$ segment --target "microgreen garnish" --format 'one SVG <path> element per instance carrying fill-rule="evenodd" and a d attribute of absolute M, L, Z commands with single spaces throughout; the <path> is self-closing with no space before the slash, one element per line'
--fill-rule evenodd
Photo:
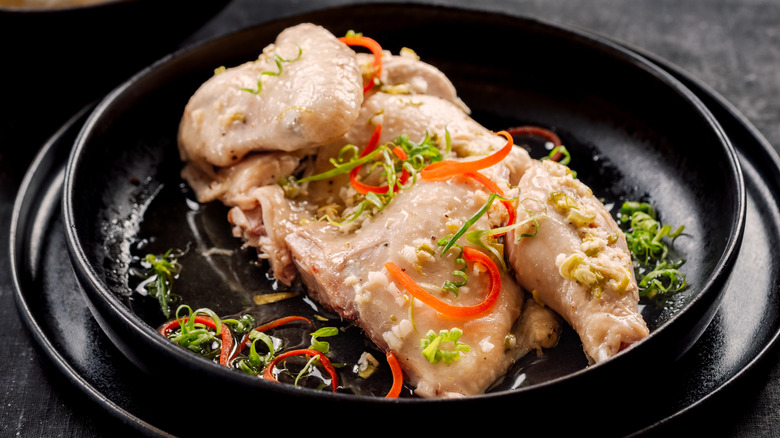
<path fill-rule="evenodd" d="M 571 161 L 571 154 L 565 146 L 559 145 L 552 149 L 547 157 L 543 157 L 542 160 L 548 159 L 556 161 L 562 165 L 567 166 Z"/>
<path fill-rule="evenodd" d="M 324 327 L 317 330 L 313 333 L 311 333 L 311 344 L 310 348 L 313 350 L 322 352 L 323 353 L 329 353 L 329 343 L 325 341 L 322 341 L 318 338 L 335 336 L 339 333 L 338 328 L 334 327 Z"/>
<path fill-rule="evenodd" d="M 357 146 L 349 144 L 343 147 L 340 151 L 337 157 L 329 159 L 334 168 L 324 172 L 299 179 L 292 177 L 288 177 L 287 180 L 294 181 L 299 184 L 315 181 L 325 180 L 350 172 L 352 169 L 377 160 L 377 156 L 381 154 L 385 148 L 379 148 L 364 156 L 360 157 Z M 352 158 L 346 159 L 346 155 L 351 155 Z"/>
<path fill-rule="evenodd" d="M 668 246 L 663 240 L 664 236 L 673 239 L 682 233 L 684 226 L 680 226 L 673 232 L 671 225 L 662 225 L 657 219 L 657 214 L 655 209 L 647 203 L 625 202 L 621 208 L 621 222 L 630 224 L 630 231 L 626 235 L 628 243 L 632 253 L 645 264 L 665 261 L 668 254 Z"/>
<path fill-rule="evenodd" d="M 450 363 L 460 358 L 461 352 L 470 352 L 470 346 L 458 340 L 462 334 L 462 330 L 458 328 L 453 328 L 449 330 L 441 330 L 438 334 L 432 330 L 427 333 L 425 338 L 420 339 L 420 345 L 423 350 L 422 354 L 430 363 L 435 364 L 441 362 Z M 451 349 L 444 349 L 442 343 L 452 343 Z"/>
<path fill-rule="evenodd" d="M 464 222 L 457 232 L 452 235 L 446 236 L 445 239 L 447 239 L 441 252 L 442 256 L 453 246 L 462 235 L 488 211 L 494 201 L 497 199 L 508 201 L 513 200 L 511 199 L 504 198 L 495 193 L 490 193 L 488 199 L 485 203 L 474 215 Z"/>
<path fill-rule="evenodd" d="M 550 160 L 555 161 L 562 165 L 567 167 L 573 178 L 577 178 L 577 172 L 569 168 L 568 167 L 571 162 L 571 155 L 567 148 L 563 145 L 559 145 L 554 147 L 547 156 L 540 159 L 542 161 L 546 160 Z"/>
<path fill-rule="evenodd" d="M 545 216 L 536 216 L 528 210 L 524 210 L 529 214 L 529 217 L 523 221 L 506 226 L 487 230 L 474 230 L 465 234 L 466 239 L 475 246 L 483 248 L 489 251 L 498 261 L 504 271 L 507 271 L 507 266 L 504 257 L 504 246 L 497 237 L 503 235 L 511 230 L 523 227 L 532 224 L 534 228 L 533 233 L 523 233 L 519 234 L 516 240 L 519 240 L 524 237 L 533 237 L 538 233 L 539 225 L 538 219 Z"/>
<path fill-rule="evenodd" d="M 503 245 L 498 238 L 509 231 L 532 223 L 535 228 L 534 233 L 522 233 L 518 238 L 535 236 L 538 231 L 538 217 L 527 210 L 523 210 L 529 213 L 530 217 L 524 221 L 502 227 L 485 230 L 478 230 L 468 231 L 489 209 L 495 200 L 510 201 L 517 198 L 507 199 L 495 193 L 491 193 L 484 205 L 461 226 L 456 233 L 448 235 L 438 241 L 438 245 L 443 247 L 441 254 L 442 258 L 451 248 L 456 247 L 461 250 L 460 255 L 456 258 L 456 262 L 462 264 L 462 268 L 456 269 L 452 274 L 464 280 L 456 282 L 447 280 L 441 288 L 451 291 L 457 296 L 460 287 L 465 286 L 468 278 L 465 270 L 466 264 L 462 257 L 462 247 L 456 243 L 459 238 L 464 235 L 468 241 L 478 247 L 484 248 L 495 257 L 502 269 L 506 271 L 507 267 L 504 257 Z"/>
<path fill-rule="evenodd" d="M 278 338 L 272 337 L 260 331 L 250 331 L 249 338 L 251 342 L 249 352 L 247 356 L 240 356 L 235 361 L 235 366 L 240 370 L 246 373 L 251 374 L 258 375 L 262 373 L 267 365 L 272 361 L 276 353 L 281 347 L 282 341 Z M 256 344 L 259 341 L 265 346 L 266 354 L 259 354 Z"/>
<path fill-rule="evenodd" d="M 288 370 L 284 372 L 294 377 L 296 386 L 302 378 L 312 375 L 315 365 L 323 366 L 330 376 L 334 393 L 338 387 L 336 371 L 328 358 L 324 355 L 330 348 L 329 344 L 319 339 L 338 334 L 338 329 L 333 327 L 322 328 L 312 333 L 312 348 L 281 352 L 285 340 L 269 335 L 263 331 L 294 321 L 309 321 L 305 317 L 297 316 L 283 317 L 260 326 L 255 327 L 255 317 L 245 314 L 238 318 L 220 319 L 215 312 L 207 308 L 201 308 L 194 311 L 188 306 L 180 305 L 176 312 L 176 318 L 166 323 L 157 331 L 173 342 L 206 358 L 219 361 L 220 365 L 232 368 L 254 375 L 261 375 L 266 379 L 276 381 L 273 375 L 273 366 L 288 357 L 298 355 L 306 355 L 311 358 L 300 372 L 294 373 Z M 234 337 L 242 335 L 243 339 L 236 345 Z M 242 354 L 245 346 L 249 346 L 249 353 Z M 325 383 L 319 383 L 319 388 L 323 387 Z"/>
<path fill-rule="evenodd" d="M 301 185 L 310 182 L 326 180 L 349 172 L 352 185 L 358 190 L 353 208 L 349 209 L 344 217 L 338 218 L 331 217 L 331 214 L 323 214 L 318 220 L 326 220 L 336 226 L 342 226 L 355 220 L 367 211 L 380 211 L 392 201 L 399 190 L 407 189 L 416 183 L 419 171 L 430 163 L 443 160 L 441 152 L 436 146 L 434 139 L 428 135 L 419 143 L 414 143 L 407 136 L 403 135 L 398 137 L 392 142 L 369 149 L 361 155 L 358 147 L 354 145 L 345 145 L 336 157 L 330 159 L 333 168 L 324 172 L 297 179 L 293 175 L 278 182 L 288 197 L 295 198 L 301 191 Z M 386 184 L 379 186 L 368 186 L 358 181 L 357 171 L 364 165 L 368 170 L 364 179 L 371 175 L 377 175 Z"/>
<path fill-rule="evenodd" d="M 315 368 L 315 364 L 318 363 L 319 356 L 311 356 L 304 366 L 299 372 L 295 374 L 294 385 L 298 386 L 300 380 L 311 375 Z M 321 389 L 327 385 L 323 382 L 318 385 L 317 389 Z"/>
<path fill-rule="evenodd" d="M 181 266 L 177 259 L 186 253 L 180 251 L 174 252 L 171 248 L 161 255 L 152 254 L 148 254 L 142 259 L 141 264 L 146 270 L 142 275 L 147 278 L 141 284 L 150 296 L 157 299 L 160 305 L 161 310 L 166 317 L 170 317 L 170 305 L 179 298 L 172 293 L 173 284 L 181 270 Z"/>
<path fill-rule="evenodd" d="M 232 318 L 230 319 L 222 319 L 222 323 L 228 326 L 233 332 L 235 335 L 240 336 L 248 333 L 255 327 L 256 319 L 250 314 L 247 313 L 242 315 L 237 319 Z"/>
<path fill-rule="evenodd" d="M 639 282 L 640 295 L 652 298 L 658 294 L 667 295 L 680 291 L 686 287 L 686 278 L 679 268 L 683 264 L 682 260 L 675 262 L 663 262 L 659 263 L 650 271 L 645 274 Z"/>
<path fill-rule="evenodd" d="M 658 221 L 656 209 L 651 204 L 640 202 L 624 202 L 620 211 L 620 217 L 621 223 L 628 227 L 625 233 L 628 246 L 634 260 L 635 270 L 638 279 L 639 293 L 642 297 L 652 298 L 659 294 L 668 295 L 681 291 L 687 286 L 685 276 L 679 269 L 685 260 L 672 261 L 667 259 L 669 255 L 669 246 L 665 239 L 673 240 L 683 232 L 684 226 L 679 227 L 673 231 L 671 226 Z"/>
<path fill-rule="evenodd" d="M 462 278 L 461 281 L 446 280 L 442 285 L 442 289 L 450 291 L 457 297 L 459 294 L 459 288 L 466 285 L 468 280 L 468 276 L 466 272 L 467 264 L 463 256 L 463 249 L 460 245 L 456 244 L 454 245 L 450 245 L 450 247 L 454 246 L 459 250 L 459 254 L 455 258 L 455 262 L 462 266 L 452 272 L 453 276 Z M 439 240 L 437 243 L 440 246 L 448 245 L 452 238 L 452 234 Z"/>
<path fill-rule="evenodd" d="M 262 90 L 262 76 L 280 76 L 283 71 L 282 63 L 288 63 L 296 61 L 300 59 L 302 54 L 302 48 L 299 47 L 297 56 L 293 59 L 287 59 L 283 58 L 277 54 L 273 54 L 273 60 L 277 67 L 277 72 L 269 71 L 264 71 L 258 74 L 257 83 L 257 89 L 245 88 L 241 88 L 242 91 L 246 91 L 255 94 L 259 94 Z"/>
<path fill-rule="evenodd" d="M 315 365 L 319 364 L 325 369 L 330 377 L 333 392 L 337 392 L 338 386 L 338 377 L 332 363 L 325 355 L 315 350 L 309 349 L 299 349 L 285 352 L 278 355 L 267 365 L 263 373 L 263 379 L 271 381 L 278 381 L 274 375 L 274 366 L 281 361 L 289 357 L 301 355 L 310 357 L 301 371 L 295 374 L 293 383 L 297 386 L 301 378 L 312 375 Z M 324 379 L 317 379 L 319 382 L 316 388 L 320 389 L 324 387 L 326 383 Z M 293 375 L 292 371 L 288 369 L 283 372 L 289 375 Z"/>
<path fill-rule="evenodd" d="M 222 342 L 220 335 L 222 331 L 222 323 L 220 319 L 211 309 L 201 308 L 194 311 L 188 305 L 181 305 L 176 312 L 176 321 L 178 321 L 178 330 L 171 330 L 167 335 L 168 339 L 177 344 L 204 357 L 212 359 L 216 357 L 220 354 Z M 196 317 L 199 315 L 203 315 L 213 322 L 213 328 L 206 325 L 203 320 Z M 186 311 L 186 315 L 180 315 L 181 311 Z"/>

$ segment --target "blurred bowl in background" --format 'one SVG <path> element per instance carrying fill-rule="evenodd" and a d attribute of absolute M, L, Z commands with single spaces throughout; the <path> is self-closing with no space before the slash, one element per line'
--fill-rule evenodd
<path fill-rule="evenodd" d="M 0 8 L 17 9 L 57 9 L 86 6 L 98 3 L 106 3 L 110 0 L 0 0 Z"/>

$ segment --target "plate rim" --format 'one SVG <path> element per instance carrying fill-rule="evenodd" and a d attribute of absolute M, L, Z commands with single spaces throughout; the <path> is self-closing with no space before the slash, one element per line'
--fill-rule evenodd
<path fill-rule="evenodd" d="M 663 68 L 683 82 L 693 92 L 711 100 L 731 118 L 741 128 L 755 140 L 758 147 L 773 168 L 780 169 L 780 154 L 750 120 L 730 102 L 726 98 L 696 76 L 658 55 L 629 43 L 612 38 L 612 40 Z M 705 394 L 693 403 L 631 435 L 635 436 L 663 427 L 676 421 L 714 399 L 717 396 L 731 389 L 739 382 L 745 379 L 765 358 L 769 353 L 780 345 L 780 327 L 774 331 L 767 341 L 747 363 L 713 390 Z M 735 145 L 735 150 L 739 153 L 738 149 Z"/>
<path fill-rule="evenodd" d="M 13 203 L 8 237 L 9 263 L 17 311 L 22 317 L 25 326 L 36 342 L 37 346 L 61 374 L 65 376 L 72 385 L 79 387 L 88 398 L 102 407 L 114 418 L 138 431 L 151 436 L 171 436 L 166 432 L 136 416 L 102 393 L 77 370 L 70 363 L 55 347 L 47 336 L 42 326 L 31 309 L 23 291 L 24 287 L 20 269 L 23 264 L 17 245 L 26 245 L 26 242 L 20 242 L 19 238 L 25 239 L 27 234 L 23 231 L 24 221 L 28 216 L 28 203 L 31 196 L 37 199 L 39 195 L 34 188 L 39 179 L 46 179 L 46 174 L 51 169 L 43 167 L 49 157 L 58 146 L 58 141 L 93 109 L 95 104 L 90 102 L 64 123 L 43 145 L 34 157 L 23 177 Z M 54 169 L 58 168 L 55 162 Z"/>

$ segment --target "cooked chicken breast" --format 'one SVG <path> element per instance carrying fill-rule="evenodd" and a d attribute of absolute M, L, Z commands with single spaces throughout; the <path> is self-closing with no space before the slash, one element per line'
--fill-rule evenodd
<path fill-rule="evenodd" d="M 523 174 L 518 187 L 522 195 L 518 211 L 518 221 L 534 216 L 538 218 L 538 231 L 531 226 L 508 233 L 506 242 L 507 260 L 514 269 L 518 283 L 563 317 L 580 336 L 585 353 L 591 362 L 601 362 L 648 335 L 648 329 L 638 309 L 638 289 L 624 235 L 607 210 L 586 185 L 574 178 L 568 168 L 553 161 L 537 161 Z M 520 237 L 522 233 L 536 234 L 532 237 Z"/>
<path fill-rule="evenodd" d="M 528 313 L 528 321 L 540 321 L 532 331 L 528 322 L 522 323 L 524 293 L 508 272 L 501 272 L 501 292 L 497 303 L 482 317 L 457 321 L 443 315 L 412 297 L 388 273 L 383 264 L 393 261 L 442 300 L 457 305 L 473 305 L 483 299 L 491 283 L 484 269 L 472 264 L 468 267 L 469 282 L 456 299 L 452 292 L 443 293 L 441 287 L 446 280 L 452 280 L 456 253 L 451 250 L 443 257 L 436 255 L 438 240 L 452 233 L 485 204 L 489 194 L 484 186 L 474 181 L 458 177 L 442 181 L 418 181 L 410 188 L 402 191 L 381 211 L 368 212 L 347 226 L 338 227 L 318 219 L 317 208 L 326 202 L 348 205 L 349 181 L 343 176 L 313 183 L 303 189 L 306 194 L 289 200 L 279 185 L 260 187 L 249 192 L 256 200 L 252 209 L 232 208 L 230 218 L 235 231 L 269 260 L 276 278 L 288 284 L 299 274 L 313 299 L 347 319 L 354 320 L 376 345 L 400 358 L 409 384 L 416 388 L 416 393 L 425 397 L 455 397 L 482 393 L 502 375 L 517 358 L 556 341 L 559 326 L 556 317 L 547 308 Z M 445 148 L 444 128 L 453 133 L 452 149 L 492 152 L 507 143 L 505 139 L 492 133 L 466 116 L 455 104 L 437 97 L 420 95 L 404 96 L 377 93 L 367 98 L 358 120 L 342 141 L 366 144 L 374 130 L 373 123 L 382 123 L 381 144 L 403 134 L 421 138 L 433 134 Z M 462 352 L 456 364 L 432 363 L 421 353 L 420 342 L 431 329 L 435 332 L 462 329 L 460 341 L 469 346 L 469 352 Z M 506 223 L 508 215 L 503 205 L 496 203 L 471 228 L 490 229 Z M 322 148 L 307 175 L 332 169 L 330 160 L 343 144 Z M 508 190 L 509 167 L 499 164 L 483 170 L 484 174 Z M 461 237 L 460 244 L 467 245 L 466 239 Z M 409 97 L 416 99 L 410 106 Z"/>
<path fill-rule="evenodd" d="M 265 48 L 257 60 L 225 70 L 206 81 L 193 95 L 185 108 L 179 130 L 179 149 L 183 160 L 194 162 L 203 169 L 212 166 L 223 167 L 235 164 L 251 151 L 292 151 L 317 147 L 343 136 L 356 119 L 363 100 L 362 76 L 355 52 L 322 27 L 306 23 L 286 29 L 278 37 L 275 43 Z"/>
<path fill-rule="evenodd" d="M 406 136 L 413 142 L 421 142 L 427 137 L 431 138 L 442 152 L 446 155 L 448 135 L 452 157 L 474 157 L 486 155 L 502 147 L 506 141 L 472 119 L 455 103 L 440 97 L 428 95 L 404 95 L 381 93 L 374 93 L 367 95 L 357 120 L 343 137 L 320 150 L 314 163 L 310 165 L 305 175 L 314 174 L 333 168 L 330 159 L 346 144 L 361 145 L 367 144 L 377 126 L 381 124 L 382 128 L 379 145 L 394 141 L 398 136 Z M 348 179 L 345 175 L 333 181 L 313 182 L 308 188 L 310 199 L 315 200 L 321 204 L 339 202 L 341 188 L 348 184 Z M 503 164 L 512 174 L 512 178 L 517 179 L 532 162 L 527 150 L 515 146 Z"/>
<path fill-rule="evenodd" d="M 410 96 L 376 93 L 367 97 L 356 121 L 348 132 L 339 140 L 319 149 L 319 153 L 307 165 L 304 175 L 321 173 L 334 167 L 330 161 L 347 144 L 366 145 L 378 124 L 383 125 L 379 144 L 387 143 L 402 135 L 408 136 L 411 140 L 421 142 L 427 135 L 434 139 L 440 150 L 445 151 L 447 132 L 451 138 L 452 155 L 464 157 L 482 156 L 499 149 L 507 142 L 504 138 L 496 135 L 472 119 L 453 103 L 435 96 L 419 95 Z M 246 196 L 240 196 L 241 204 L 232 210 L 230 216 L 235 235 L 244 237 L 248 246 L 257 247 L 262 258 L 268 258 L 274 270 L 280 272 L 294 272 L 282 239 L 289 231 L 284 225 L 259 226 L 263 223 L 270 224 L 274 222 L 267 220 L 263 221 L 263 215 L 277 215 L 270 209 L 284 209 L 277 201 L 285 198 L 281 188 L 259 187 Z M 349 190 L 348 175 L 344 174 L 335 178 L 309 183 L 306 189 L 306 202 L 297 203 L 299 210 L 309 209 L 311 213 L 325 205 L 335 205 L 344 208 L 352 205 L 351 198 L 355 193 Z M 507 181 L 531 165 L 532 160 L 524 149 L 515 147 L 502 165 L 491 171 L 499 173 L 499 180 Z M 288 275 L 277 275 L 277 279 L 287 284 Z"/>
<path fill-rule="evenodd" d="M 446 182 L 419 182 L 410 189 L 401 193 L 380 213 L 364 222 L 359 230 L 346 234 L 336 229 L 325 230 L 318 226 L 312 228 L 302 227 L 285 239 L 293 255 L 293 259 L 312 297 L 347 318 L 355 320 L 375 344 L 385 351 L 392 351 L 400 358 L 407 376 L 407 383 L 415 387 L 417 394 L 428 397 L 442 397 L 479 394 L 504 373 L 514 360 L 515 355 L 505 347 L 515 321 L 520 316 L 522 301 L 521 291 L 509 275 L 503 273 L 501 292 L 497 303 L 486 315 L 475 319 L 453 320 L 439 315 L 437 311 L 415 299 L 389 275 L 383 264 L 389 261 L 394 262 L 420 283 L 430 285 L 430 292 L 439 299 L 455 305 L 474 305 L 483 300 L 490 286 L 488 275 L 472 265 L 468 268 L 469 282 L 457 298 L 440 288 L 445 281 L 453 279 L 452 273 L 458 266 L 453 259 L 457 250 L 445 257 L 438 256 L 436 241 L 452 232 L 447 224 L 462 224 L 486 201 L 487 194 L 474 184 L 455 180 Z M 460 353 L 460 358 L 452 363 L 432 363 L 421 354 L 420 341 L 430 329 L 437 333 L 455 328 L 464 331 L 459 341 L 469 345 L 470 351 Z M 488 229 L 498 224 L 485 217 L 475 227 Z"/>
<path fill-rule="evenodd" d="M 602 203 L 563 164 L 534 160 L 521 147 L 514 146 L 506 159 L 479 171 L 516 200 L 516 227 L 504 236 L 505 258 L 495 258 L 497 272 L 483 263 L 458 260 L 458 255 L 485 249 L 461 235 L 455 247 L 442 254 L 439 240 L 454 233 L 487 203 L 490 191 L 483 182 L 461 175 L 435 180 L 419 179 L 397 191 L 391 201 L 381 207 L 357 208 L 366 196 L 357 192 L 348 173 L 307 182 L 304 178 L 331 170 L 343 150 L 350 154 L 364 147 L 376 132 L 379 145 L 391 144 L 402 136 L 417 144 L 428 138 L 445 159 L 465 161 L 482 158 L 504 147 L 506 140 L 473 120 L 449 79 L 442 72 L 407 52 L 398 57 L 385 52 L 379 86 L 364 93 L 365 74 L 375 59 L 370 55 L 358 54 L 320 27 L 306 23 L 286 30 L 257 60 L 217 74 L 200 88 L 188 103 L 180 127 L 180 155 L 186 163 L 183 173 L 202 203 L 217 200 L 231 207 L 228 218 L 235 234 L 269 263 L 272 275 L 286 286 L 302 279 L 311 297 L 344 318 L 354 321 L 381 350 L 394 353 L 401 361 L 407 382 L 421 397 L 459 397 L 483 393 L 501 377 L 516 360 L 531 351 L 552 347 L 557 343 L 561 317 L 578 333 L 589 361 L 599 363 L 649 334 L 638 308 L 638 290 L 625 237 Z M 481 302 L 500 281 L 496 303 L 473 317 L 450 316 L 428 300 L 429 296 L 454 307 L 472 306 Z M 496 202 L 472 224 L 470 230 L 489 230 L 506 225 L 510 215 L 504 203 Z M 440 334 L 458 332 L 457 342 L 445 341 L 441 348 L 453 354 L 444 362 L 423 354 L 425 342 Z M 423 300 L 401 280 L 389 261 L 429 294 Z M 453 274 L 462 267 L 469 280 L 454 291 L 445 282 L 460 279 Z M 294 174 L 298 177 L 279 184 L 279 180 Z M 381 178 L 362 182 L 382 185 Z M 352 220 L 337 224 L 356 211 Z"/>

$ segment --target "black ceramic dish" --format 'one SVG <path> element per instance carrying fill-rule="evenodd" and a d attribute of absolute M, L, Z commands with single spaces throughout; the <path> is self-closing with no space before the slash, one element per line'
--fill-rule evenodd
<path fill-rule="evenodd" d="M 638 376 L 634 380 L 648 409 L 636 409 L 632 415 L 600 427 L 603 436 L 662 430 L 664 426 L 674 427 L 681 420 L 697 425 L 698 432 L 717 431 L 718 423 L 697 421 L 696 415 L 706 415 L 719 405 L 730 406 L 730 396 L 744 389 L 747 376 L 762 379 L 755 368 L 777 344 L 780 334 L 780 295 L 776 294 L 780 275 L 776 269 L 766 269 L 780 240 L 780 214 L 776 197 L 780 190 L 780 160 L 760 133 L 723 98 L 661 60 L 653 59 L 692 88 L 713 112 L 736 147 L 744 170 L 748 195 L 745 235 L 730 284 L 712 322 L 701 337 L 683 357 L 662 370 L 663 379 Z M 43 354 L 56 369 L 51 378 L 58 381 L 61 377 L 115 420 L 107 423 L 106 430 L 115 430 L 117 422 L 144 436 L 195 435 L 200 431 L 199 425 L 177 420 L 185 413 L 174 410 L 174 403 L 161 412 L 158 402 L 171 396 L 167 385 L 157 385 L 119 353 L 91 316 L 69 264 L 62 262 L 65 243 L 60 204 L 65 164 L 72 145 L 87 115 L 83 112 L 68 123 L 45 144 L 20 188 L 13 215 L 10 237 L 10 258 L 16 290 L 15 296 L 21 317 Z M 91 404 L 85 404 L 76 412 L 88 412 L 93 425 L 99 416 Z M 642 383 L 652 381 L 652 391 Z M 754 284 L 751 288 L 740 287 L 746 283 Z"/>
<path fill-rule="evenodd" d="M 107 97 L 86 122 L 68 163 L 64 189 L 64 217 L 67 241 L 77 275 L 96 319 L 119 349 L 141 368 L 158 377 L 175 368 L 171 381 L 202 379 L 240 397 L 273 397 L 276 401 L 318 403 L 337 402 L 356 413 L 366 408 L 449 410 L 468 407 L 517 408 L 543 415 L 546 401 L 565 405 L 607 401 L 617 387 L 608 381 L 632 378 L 637 372 L 676 359 L 695 342 L 713 317 L 732 268 L 744 227 L 745 191 L 736 155 L 716 121 L 692 93 L 670 76 L 634 54 L 604 40 L 525 19 L 440 8 L 374 5 L 325 11 L 278 21 L 243 31 L 168 57 L 135 77 Z M 172 346 L 153 330 L 160 322 L 128 288 L 127 274 L 135 237 L 156 230 L 156 245 L 181 247 L 189 240 L 188 207 L 182 194 L 162 191 L 179 185 L 175 133 L 181 111 L 190 93 L 220 65 L 234 65 L 254 57 L 284 27 L 310 20 L 341 34 L 354 27 L 380 41 L 384 47 L 396 52 L 403 46 L 413 47 L 423 59 L 441 68 L 452 78 L 477 120 L 494 130 L 525 123 L 547 126 L 558 132 L 575 157 L 573 166 L 596 193 L 610 201 L 642 198 L 656 205 L 667 222 L 686 225 L 686 234 L 674 247 L 685 257 L 690 289 L 661 307 L 649 303 L 643 312 L 653 332 L 649 338 L 608 362 L 587 369 L 576 341 L 549 351 L 540 363 L 523 363 L 526 386 L 462 400 L 434 401 L 409 398 L 395 400 L 305 390 L 270 383 L 225 369 Z M 208 289 L 208 273 L 181 281 L 204 285 L 203 290 L 188 289 L 187 301 L 194 307 L 210 306 L 223 315 L 241 311 L 251 296 L 243 279 L 237 288 L 222 288 L 219 301 Z M 463 58 L 463 48 L 469 45 L 472 33 L 512 42 L 515 53 L 523 53 L 523 65 L 514 68 L 505 64 L 507 47 L 487 46 L 478 59 Z M 228 227 L 216 206 L 215 217 L 209 205 L 197 215 L 208 238 L 222 243 Z M 702 155 L 710 158 L 708 166 L 697 166 Z M 250 273 L 252 287 L 263 283 Z M 158 210 L 152 203 L 166 200 Z M 171 226 L 183 232 L 170 235 Z M 394 23 L 405 23 L 402 33 Z"/>

